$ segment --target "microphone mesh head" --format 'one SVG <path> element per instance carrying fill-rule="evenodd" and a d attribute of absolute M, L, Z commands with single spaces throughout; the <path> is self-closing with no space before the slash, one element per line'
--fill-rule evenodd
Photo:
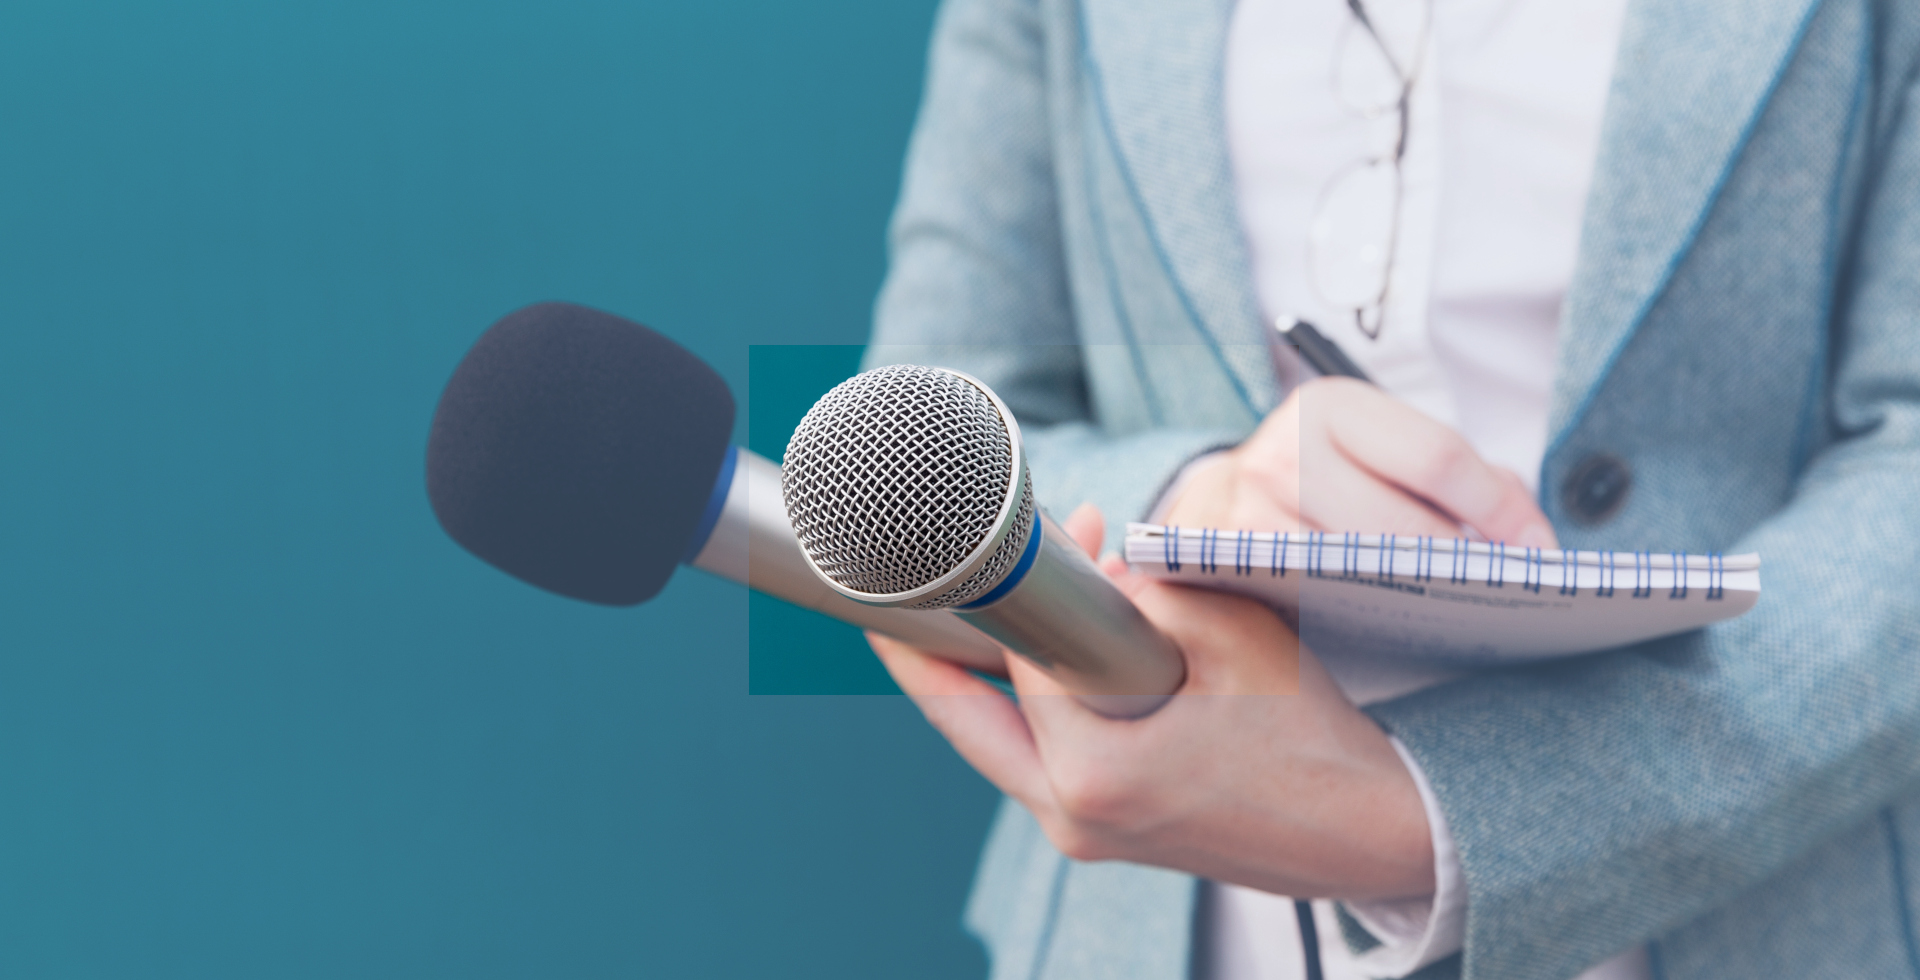
<path fill-rule="evenodd" d="M 990 396 L 966 378 L 940 369 L 898 364 L 865 372 L 838 385 L 819 400 L 800 423 L 788 445 L 783 466 L 783 498 L 800 543 L 821 572 L 843 588 L 875 597 L 919 590 L 961 567 L 997 530 L 1017 461 L 1012 435 Z M 1031 533 L 1034 516 L 1030 482 L 1023 478 L 1012 530 L 978 571 L 953 587 L 910 606 L 923 609 L 965 604 L 990 590 L 1018 560 Z"/>

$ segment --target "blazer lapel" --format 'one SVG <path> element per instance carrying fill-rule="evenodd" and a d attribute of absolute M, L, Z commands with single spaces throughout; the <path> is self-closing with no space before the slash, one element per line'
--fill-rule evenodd
<path fill-rule="evenodd" d="M 1103 135 L 1111 141 L 1130 193 L 1146 224 L 1161 263 L 1194 327 L 1212 347 L 1242 399 L 1257 418 L 1277 402 L 1277 390 L 1261 333 L 1261 316 L 1252 289 L 1227 152 L 1222 90 L 1225 41 L 1234 0 L 1080 0 L 1087 78 Z"/>
<path fill-rule="evenodd" d="M 1690 248 L 1820 0 L 1631 0 L 1624 25 L 1594 179 L 1588 199 L 1579 259 L 1565 314 L 1551 427 L 1555 449 L 1578 421 L 1612 363 Z"/>

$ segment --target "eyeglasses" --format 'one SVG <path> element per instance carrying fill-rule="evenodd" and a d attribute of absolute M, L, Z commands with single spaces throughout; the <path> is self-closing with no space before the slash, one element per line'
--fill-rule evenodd
<path fill-rule="evenodd" d="M 1309 228 L 1308 258 L 1315 288 L 1326 305 L 1349 314 L 1358 330 L 1371 340 L 1377 340 L 1383 327 L 1398 242 L 1403 186 L 1402 162 L 1405 155 L 1412 93 L 1422 67 L 1432 22 L 1432 0 L 1412 0 L 1403 6 L 1417 8 L 1418 22 L 1399 26 L 1376 20 L 1362 0 L 1345 0 L 1354 18 L 1340 39 L 1334 60 L 1332 88 L 1344 107 L 1370 121 L 1389 117 L 1394 125 L 1392 143 L 1342 170 L 1321 190 Z M 1406 56 L 1396 55 L 1394 39 L 1411 37 Z"/>

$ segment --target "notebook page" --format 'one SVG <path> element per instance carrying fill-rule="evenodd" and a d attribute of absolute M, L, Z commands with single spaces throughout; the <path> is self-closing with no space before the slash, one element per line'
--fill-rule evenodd
<path fill-rule="evenodd" d="M 1347 654 L 1369 658 L 1414 659 L 1438 665 L 1469 667 L 1521 662 L 1600 650 L 1690 630 L 1738 616 L 1751 609 L 1759 597 L 1759 556 L 1509 548 L 1499 544 L 1391 535 L 1253 532 L 1132 524 L 1126 540 L 1125 557 L 1134 570 L 1148 576 L 1244 594 L 1275 606 L 1296 623 L 1303 641 L 1325 659 Z"/>

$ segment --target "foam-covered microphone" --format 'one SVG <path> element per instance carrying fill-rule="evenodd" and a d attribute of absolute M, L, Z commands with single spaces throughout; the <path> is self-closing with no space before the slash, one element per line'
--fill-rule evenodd
<path fill-rule="evenodd" d="M 1045 670 L 1097 711 L 1118 717 L 1149 713 L 1184 681 L 1184 662 L 1176 646 L 1155 628 L 1035 502 L 1017 421 L 988 386 L 958 371 L 901 364 L 862 373 L 831 389 L 806 415 L 787 446 L 782 489 L 787 511 L 809 565 L 836 592 L 859 603 L 901 608 L 949 609 Z"/>
<path fill-rule="evenodd" d="M 600 604 L 633 605 L 654 597 L 682 562 L 840 619 L 890 635 L 969 666 L 999 671 L 1003 657 L 997 644 L 952 615 L 870 607 L 848 600 L 823 584 L 806 563 L 780 501 L 780 467 L 729 442 L 736 406 L 724 382 L 712 368 L 667 337 L 623 318 L 570 303 L 543 303 L 508 314 L 478 340 L 457 367 L 436 408 L 428 443 L 426 485 L 433 510 L 445 531 L 470 552 L 518 579 L 566 596 Z"/>

